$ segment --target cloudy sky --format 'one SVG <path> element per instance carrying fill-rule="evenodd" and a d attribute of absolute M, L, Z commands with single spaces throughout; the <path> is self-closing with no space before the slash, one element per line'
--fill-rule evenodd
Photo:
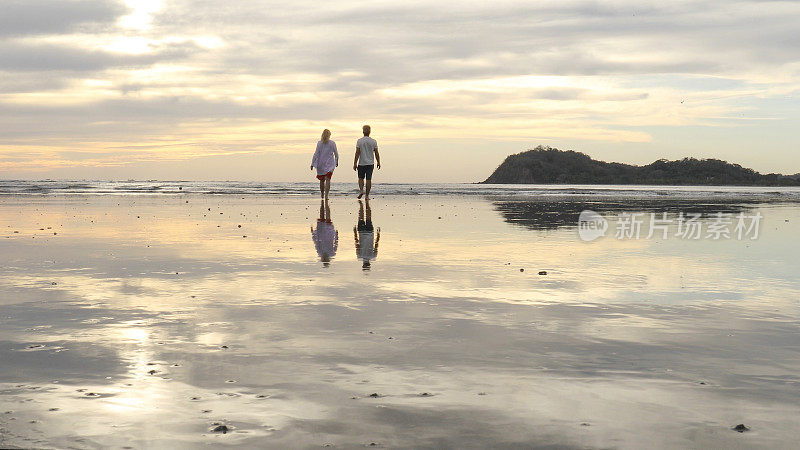
<path fill-rule="evenodd" d="M 370 123 L 382 149 L 384 181 L 475 181 L 484 179 L 505 156 L 540 144 L 581 151 L 597 158 L 638 164 L 687 156 L 724 158 L 763 172 L 800 173 L 800 2 L 744 1 L 462 1 L 408 0 L 400 1 L 124 0 L 0 0 L 0 178 L 17 178 L 313 180 L 307 166 L 322 128 L 330 128 L 344 160 L 342 176 L 347 179 L 361 124 Z"/>

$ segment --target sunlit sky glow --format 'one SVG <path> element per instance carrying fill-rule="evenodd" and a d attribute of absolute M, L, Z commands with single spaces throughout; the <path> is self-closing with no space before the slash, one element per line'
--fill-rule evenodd
<path fill-rule="evenodd" d="M 331 128 L 347 170 L 362 123 L 371 123 L 382 150 L 384 181 L 478 181 L 486 177 L 505 156 L 540 144 L 581 151 L 599 159 L 641 164 L 657 159 L 689 156 L 722 158 L 764 172 L 800 173 L 797 125 L 800 121 L 800 3 L 732 0 L 651 2 L 635 1 L 352 2 L 171 0 L 6 0 L 0 4 L 0 178 L 184 179 L 233 179 L 275 181 L 313 180 L 307 166 L 322 128 Z M 353 174 L 340 170 L 339 179 L 351 180 Z"/>

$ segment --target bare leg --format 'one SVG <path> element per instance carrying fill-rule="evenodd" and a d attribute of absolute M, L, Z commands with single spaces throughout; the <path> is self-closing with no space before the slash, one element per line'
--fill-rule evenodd
<path fill-rule="evenodd" d="M 324 197 L 327 201 L 329 194 L 331 181 L 330 177 L 325 179 L 325 184 Z"/>
<path fill-rule="evenodd" d="M 358 182 L 360 192 L 357 198 L 360 199 L 361 199 L 364 193 L 364 179 L 359 177 Z"/>
<path fill-rule="evenodd" d="M 325 178 L 324 178 L 320 180 L 320 190 L 321 198 L 325 198 L 324 197 L 325 190 L 324 192 L 325 184 Z"/>
<path fill-rule="evenodd" d="M 371 188 L 371 180 L 366 180 L 366 190 L 365 199 L 369 200 L 369 195 Z"/>

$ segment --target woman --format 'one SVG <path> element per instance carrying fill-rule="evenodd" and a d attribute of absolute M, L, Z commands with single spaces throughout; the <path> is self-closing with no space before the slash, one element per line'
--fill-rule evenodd
<path fill-rule="evenodd" d="M 320 216 L 317 220 L 317 225 L 316 230 L 311 226 L 311 233 L 317 252 L 324 267 L 329 267 L 332 260 L 336 254 L 338 246 L 338 232 L 335 228 L 331 220 L 331 215 L 328 201 L 321 200 L 320 211 Z"/>
<path fill-rule="evenodd" d="M 321 140 L 317 143 L 316 150 L 312 159 L 311 170 L 316 167 L 317 171 L 317 177 L 320 181 L 320 186 L 321 198 L 328 199 L 332 174 L 335 168 L 338 167 L 338 152 L 335 142 L 330 139 L 331 134 L 330 130 L 326 129 L 322 133 Z"/>

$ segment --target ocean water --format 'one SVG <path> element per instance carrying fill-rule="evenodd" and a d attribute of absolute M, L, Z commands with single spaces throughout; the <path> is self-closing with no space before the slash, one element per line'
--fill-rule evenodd
<path fill-rule="evenodd" d="M 800 187 L 687 186 L 576 185 L 494 185 L 459 183 L 427 183 L 411 184 L 381 183 L 376 181 L 372 195 L 464 195 L 530 197 L 632 197 L 655 198 L 663 197 L 686 198 L 734 198 L 762 200 L 800 199 Z M 318 184 L 313 182 L 279 183 L 228 181 L 115 181 L 0 180 L 0 195 L 189 195 L 193 194 L 216 195 L 308 195 L 318 193 Z M 351 194 L 358 189 L 355 183 L 333 181 L 331 194 L 335 196 Z"/>

